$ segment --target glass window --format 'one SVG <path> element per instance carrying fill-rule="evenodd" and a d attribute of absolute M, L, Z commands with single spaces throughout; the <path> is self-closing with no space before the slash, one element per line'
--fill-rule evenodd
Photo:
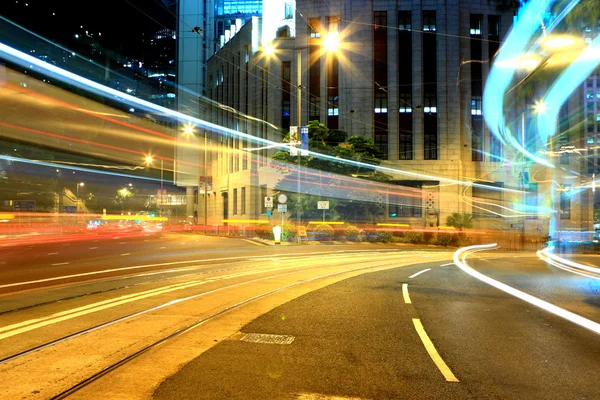
<path fill-rule="evenodd" d="M 437 111 L 436 94 L 434 93 L 426 93 L 424 97 L 424 112 L 429 113 L 436 113 Z"/>
<path fill-rule="evenodd" d="M 436 12 L 434 11 L 423 11 L 423 31 L 436 31 Z"/>
<path fill-rule="evenodd" d="M 322 29 L 321 24 L 321 22 L 320 18 L 309 18 L 308 21 L 309 34 L 310 38 L 320 38 Z"/>
<path fill-rule="evenodd" d="M 328 116 L 338 116 L 339 114 L 339 107 L 338 103 L 339 99 L 338 96 L 328 96 Z"/>
<path fill-rule="evenodd" d="M 386 113 L 388 112 L 387 105 L 387 93 L 380 90 L 376 92 L 375 97 L 375 103 L 374 112 L 377 113 Z"/>
<path fill-rule="evenodd" d="M 291 3 L 285 3 L 285 13 L 284 18 L 287 19 L 293 19 L 293 4 Z"/>
<path fill-rule="evenodd" d="M 337 34 L 339 31 L 339 18 L 336 16 L 328 16 L 326 17 L 327 25 L 327 29 L 328 33 Z"/>
<path fill-rule="evenodd" d="M 501 217 L 494 213 L 500 210 L 493 205 L 502 206 L 503 201 L 502 190 L 500 189 L 504 187 L 504 182 L 474 182 L 479 185 L 472 187 L 472 198 L 474 205 L 478 205 L 485 210 L 474 207 L 473 210 L 473 218 L 491 218 Z"/>
<path fill-rule="evenodd" d="M 470 19 L 470 35 L 475 36 L 481 36 L 482 15 L 478 14 L 471 14 Z"/>
<path fill-rule="evenodd" d="M 241 190 L 241 214 L 244 215 L 246 214 L 246 187 L 242 187 Z"/>
<path fill-rule="evenodd" d="M 412 97 L 411 93 L 400 93 L 399 96 L 399 112 L 402 113 L 411 113 L 412 111 Z"/>
<path fill-rule="evenodd" d="M 405 30 L 406 31 L 410 31 L 411 29 L 411 12 L 409 11 L 400 11 L 399 14 L 399 30 L 401 31 Z"/>
<path fill-rule="evenodd" d="M 482 115 L 482 97 L 480 96 L 475 96 L 473 97 L 472 98 L 471 111 L 471 115 Z"/>
<path fill-rule="evenodd" d="M 420 191 L 405 190 L 400 194 L 389 194 L 389 216 L 393 218 L 402 217 L 407 217 L 420 218 L 422 215 L 422 196 Z"/>
<path fill-rule="evenodd" d="M 237 194 L 238 196 L 237 188 L 236 188 L 234 189 L 233 190 L 233 215 L 237 215 L 238 211 L 238 203 L 237 201 L 238 199 Z"/>
<path fill-rule="evenodd" d="M 571 199 L 571 192 L 570 194 L 571 185 L 565 184 L 560 191 L 560 219 L 570 219 Z"/>

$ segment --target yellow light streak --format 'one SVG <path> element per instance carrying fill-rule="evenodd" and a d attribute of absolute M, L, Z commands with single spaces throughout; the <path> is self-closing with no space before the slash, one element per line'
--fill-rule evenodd
<path fill-rule="evenodd" d="M 268 220 L 248 219 L 225 219 L 221 221 L 224 223 L 247 223 L 264 224 L 268 224 L 269 222 Z"/>
<path fill-rule="evenodd" d="M 324 221 L 326 222 L 320 221 L 309 221 L 309 224 L 314 225 L 342 225 L 345 223 L 343 222 L 330 222 Z"/>
<path fill-rule="evenodd" d="M 408 227 L 411 225 L 407 224 L 391 223 L 377 223 L 377 226 L 392 227 Z"/>

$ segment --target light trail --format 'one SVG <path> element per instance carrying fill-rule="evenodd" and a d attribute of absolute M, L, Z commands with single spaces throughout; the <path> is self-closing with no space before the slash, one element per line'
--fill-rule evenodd
<path fill-rule="evenodd" d="M 119 100 L 127 104 L 137 106 L 147 111 L 169 116 L 186 123 L 222 134 L 228 134 L 241 137 L 265 145 L 272 145 L 283 150 L 290 151 L 292 147 L 288 144 L 279 143 L 227 128 L 160 106 L 108 87 L 65 70 L 29 55 L 0 42 L 0 54 L 3 54 L 5 59 L 32 70 L 48 74 L 54 78 L 69 84 L 73 84 L 84 90 L 88 90 L 102 96 L 108 96 L 115 100 Z M 368 170 L 375 170 L 425 179 L 470 186 L 482 187 L 491 190 L 516 193 L 521 193 L 521 191 L 512 189 L 490 187 L 472 182 L 403 170 L 387 167 L 374 165 L 358 161 L 341 159 L 330 155 L 309 151 L 309 155 L 322 159 L 362 167 Z"/>
<path fill-rule="evenodd" d="M 496 243 L 492 244 L 470 246 L 458 249 L 453 256 L 454 262 L 461 270 L 473 277 L 489 285 L 553 314 L 594 332 L 600 335 L 600 324 L 585 318 L 552 304 L 526 293 L 505 284 L 480 273 L 469 266 L 466 262 L 467 256 L 475 252 L 494 248 L 498 245 Z"/>

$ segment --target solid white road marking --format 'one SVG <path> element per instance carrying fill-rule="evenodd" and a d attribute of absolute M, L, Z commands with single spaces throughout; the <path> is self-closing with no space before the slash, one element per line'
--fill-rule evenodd
<path fill-rule="evenodd" d="M 68 262 L 61 262 L 63 263 L 58 263 L 50 264 L 53 266 L 66 265 L 70 263 Z"/>
<path fill-rule="evenodd" d="M 46 254 L 48 255 L 55 255 L 60 254 L 58 252 L 55 252 L 51 253 Z"/>
<path fill-rule="evenodd" d="M 426 350 L 433 361 L 444 377 L 447 382 L 459 382 L 448 366 L 441 357 L 426 332 L 419 318 L 413 318 L 412 320 L 416 330 L 420 338 L 423 343 Z"/>
<path fill-rule="evenodd" d="M 414 274 L 410 276 L 409 277 L 409 278 L 413 278 L 419 275 L 431 270 L 431 268 L 426 268 L 428 269 L 425 269 Z"/>
<path fill-rule="evenodd" d="M 408 285 L 407 283 L 403 283 L 402 288 L 403 297 L 406 304 L 411 304 L 411 302 L 408 291 Z"/>
<path fill-rule="evenodd" d="M 440 265 L 440 266 L 444 267 L 442 266 L 447 266 L 454 265 L 454 262 L 450 263 L 448 263 Z"/>
<path fill-rule="evenodd" d="M 105 274 L 120 271 L 124 271 L 162 266 L 176 265 L 198 263 L 202 265 L 209 262 L 239 260 L 265 260 L 265 256 L 239 256 L 235 257 L 227 257 L 207 259 L 201 259 L 182 261 L 141 265 L 103 270 L 77 274 L 49 278 L 1 285 L 0 288 L 20 286 L 44 282 L 48 282 L 78 277 Z M 389 254 L 393 256 L 400 254 L 409 253 L 407 252 L 400 252 L 384 249 L 373 253 L 377 253 Z M 340 250 L 332 253 L 344 253 L 349 256 L 353 253 L 369 251 L 373 252 L 373 250 Z M 331 255 L 331 251 L 327 252 L 316 252 L 304 253 L 305 257 L 321 254 L 327 254 Z M 291 257 L 286 255 L 282 255 L 278 257 L 289 262 Z M 421 253 L 415 253 L 416 256 Z M 159 249 L 164 249 L 164 246 Z"/>
<path fill-rule="evenodd" d="M 494 244 L 470 246 L 458 249 L 454 255 L 454 263 L 462 270 L 473 277 L 498 289 L 547 311 L 592 331 L 596 333 L 600 334 L 600 324 L 585 318 L 526 293 L 505 284 L 489 277 L 475 270 L 466 264 L 466 257 L 473 252 L 496 247 L 495 242 Z"/>
<path fill-rule="evenodd" d="M 166 247 L 160 247 L 160 249 L 166 249 Z"/>
<path fill-rule="evenodd" d="M 132 254 L 130 253 L 125 253 L 121 254 L 121 256 L 127 256 Z"/>
<path fill-rule="evenodd" d="M 96 249 L 98 249 L 98 247 L 90 247 L 89 249 L 91 250 Z"/>

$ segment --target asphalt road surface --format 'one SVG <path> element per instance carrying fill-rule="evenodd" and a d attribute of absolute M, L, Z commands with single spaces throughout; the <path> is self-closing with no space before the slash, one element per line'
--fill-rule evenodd
<path fill-rule="evenodd" d="M 361 275 L 310 293 L 277 308 L 245 326 L 240 333 L 210 349 L 164 382 L 154 394 L 154 399 L 334 399 L 595 399 L 600 397 L 600 336 L 513 297 L 470 277 L 454 266 L 431 263 Z M 547 266 L 534 256 L 506 255 L 502 258 L 478 257 L 470 263 L 475 269 L 504 282 L 599 322 L 598 295 L 590 287 L 592 279 L 578 277 Z M 419 321 L 452 375 L 449 380 L 428 353 L 416 327 L 415 318 Z M 253 334 L 281 335 L 294 338 L 292 344 L 274 344 Z M 407 288 L 409 304 L 403 294 L 403 284 Z M 432 269 L 410 278 L 415 274 L 428 268 Z"/>
<path fill-rule="evenodd" d="M 416 248 L 370 245 L 272 247 L 241 240 L 182 234 L 170 234 L 131 239 L 99 241 L 85 246 L 102 248 L 100 256 L 79 244 L 49 249 L 37 244 L 30 249 L 14 249 L 0 268 L 3 293 L 0 298 L 0 399 L 72 398 L 77 399 L 270 399 L 557 398 L 591 399 L 600 398 L 599 335 L 488 285 L 463 272 L 452 263 L 454 249 Z M 546 264 L 533 253 L 502 253 L 494 251 L 469 255 L 468 264 L 485 275 L 596 322 L 600 322 L 597 277 L 576 275 Z M 578 262 L 597 266 L 597 256 L 577 257 Z M 61 255 L 65 264 L 53 265 L 47 259 Z"/>

